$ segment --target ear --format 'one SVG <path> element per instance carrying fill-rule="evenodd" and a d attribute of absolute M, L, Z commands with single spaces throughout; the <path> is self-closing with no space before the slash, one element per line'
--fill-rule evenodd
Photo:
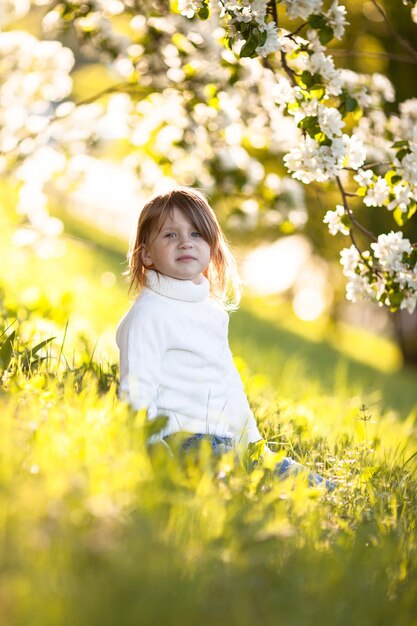
<path fill-rule="evenodd" d="M 145 246 L 141 249 L 141 253 L 140 251 L 142 261 L 145 267 L 149 268 L 152 266 L 153 262 L 152 258 L 147 248 Z"/>

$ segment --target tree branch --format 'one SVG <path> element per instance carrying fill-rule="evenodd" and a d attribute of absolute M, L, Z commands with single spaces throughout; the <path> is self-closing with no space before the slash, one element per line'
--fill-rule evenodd
<path fill-rule="evenodd" d="M 340 49 L 332 49 L 332 55 L 335 57 L 359 57 L 380 58 L 399 61 L 404 63 L 417 64 L 417 58 L 414 56 L 405 55 L 386 52 L 360 51 Z"/>
<path fill-rule="evenodd" d="M 272 16 L 274 21 L 278 29 L 279 23 L 278 14 L 277 9 L 276 0 L 269 0 L 268 4 L 267 5 L 267 9 L 270 13 Z"/>
<path fill-rule="evenodd" d="M 346 192 L 341 181 L 339 176 L 335 176 L 336 182 L 342 197 L 343 206 L 347 215 L 353 224 L 357 228 L 371 239 L 376 242 L 377 238 L 374 233 L 370 231 L 360 224 L 355 217 L 352 210 L 349 206 L 348 201 L 348 196 L 353 195 L 347 192 Z"/>

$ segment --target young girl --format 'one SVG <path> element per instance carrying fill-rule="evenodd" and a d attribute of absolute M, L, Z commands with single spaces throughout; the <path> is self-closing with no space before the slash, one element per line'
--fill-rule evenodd
<path fill-rule="evenodd" d="M 239 300 L 239 283 L 235 263 L 214 213 L 203 195 L 192 189 L 179 187 L 167 193 L 155 196 L 147 202 L 140 213 L 135 242 L 128 255 L 131 285 L 140 289 L 139 296 L 117 327 L 116 339 L 120 352 L 120 385 L 119 396 L 137 410 L 146 409 L 149 420 L 161 415 L 168 417 L 167 425 L 157 437 L 168 445 L 177 432 L 184 438 L 182 446 L 183 451 L 196 447 L 201 439 L 208 439 L 215 453 L 237 448 L 244 449 L 251 443 L 263 440 L 250 408 L 228 344 L 228 309 L 236 308 Z M 312 473 L 295 461 L 287 458 L 276 464 L 276 473 L 281 476 L 301 472 L 305 473 L 310 484 L 333 488 L 333 484 Z M 275 454 L 266 447 L 266 454 Z"/>

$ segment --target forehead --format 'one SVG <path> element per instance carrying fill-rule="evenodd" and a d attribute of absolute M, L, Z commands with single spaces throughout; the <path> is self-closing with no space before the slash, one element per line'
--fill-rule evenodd
<path fill-rule="evenodd" d="M 165 217 L 162 221 L 160 225 L 160 230 L 163 230 L 165 228 L 179 227 L 183 227 L 194 226 L 193 222 L 177 207 L 173 207 Z"/>

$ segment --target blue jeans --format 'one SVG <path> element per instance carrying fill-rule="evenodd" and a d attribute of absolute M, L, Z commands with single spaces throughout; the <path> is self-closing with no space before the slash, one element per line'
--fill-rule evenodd
<path fill-rule="evenodd" d="M 331 492 L 335 489 L 336 484 L 309 470 L 301 464 L 288 457 L 285 457 L 277 463 L 274 470 L 274 474 L 283 479 L 292 476 L 305 475 L 310 486 L 324 487 Z M 180 449 L 182 453 L 187 454 L 192 450 L 198 449 L 200 441 L 204 439 L 209 440 L 214 455 L 218 456 L 223 453 L 234 449 L 232 438 L 200 433 L 191 435 L 182 442 Z M 251 464 L 250 470 L 254 468 L 258 462 L 256 461 Z M 169 435 L 163 439 L 169 444 Z"/>

